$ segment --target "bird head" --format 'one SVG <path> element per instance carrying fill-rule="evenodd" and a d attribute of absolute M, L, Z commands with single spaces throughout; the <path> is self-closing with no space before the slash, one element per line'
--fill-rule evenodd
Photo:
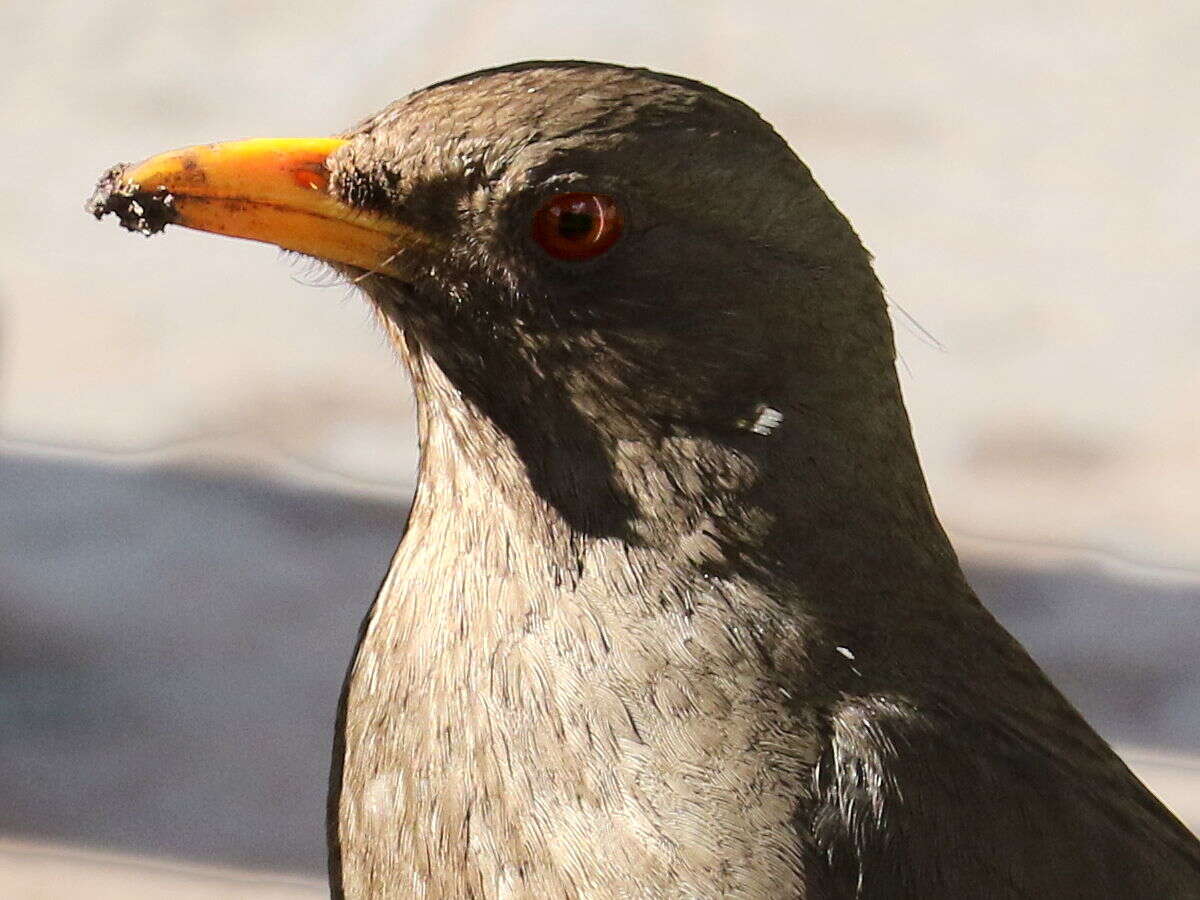
<path fill-rule="evenodd" d="M 633 489 L 621 472 L 620 454 L 675 439 L 721 448 L 757 472 L 781 443 L 776 433 L 827 434 L 897 402 L 890 328 L 868 255 L 853 231 L 784 141 L 749 107 L 701 83 L 637 69 L 586 63 L 526 63 L 468 75 L 415 92 L 335 138 L 246 141 L 189 148 L 109 170 L 90 206 L 96 216 L 115 211 L 127 227 L 152 234 L 168 223 L 271 243 L 328 262 L 369 295 L 413 371 L 420 399 L 463 403 L 470 424 L 457 437 L 466 446 L 487 431 L 512 445 L 542 494 L 593 530 L 636 516 Z"/>

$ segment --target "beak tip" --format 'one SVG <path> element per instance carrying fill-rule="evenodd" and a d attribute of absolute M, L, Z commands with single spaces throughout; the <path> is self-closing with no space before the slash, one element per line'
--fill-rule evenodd
<path fill-rule="evenodd" d="M 109 213 L 116 215 L 122 227 L 129 231 L 151 236 L 161 232 L 166 226 L 178 221 L 178 214 L 175 208 L 173 195 L 168 190 L 143 191 L 139 184 L 127 182 L 124 176 L 130 167 L 126 163 L 109 168 L 101 177 L 92 195 L 85 204 L 85 210 L 99 220 Z"/>

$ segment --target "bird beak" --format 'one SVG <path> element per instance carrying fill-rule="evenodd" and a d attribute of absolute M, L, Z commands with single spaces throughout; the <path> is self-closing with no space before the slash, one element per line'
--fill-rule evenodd
<path fill-rule="evenodd" d="M 310 139 L 259 139 L 197 146 L 166 152 L 134 165 L 114 167 L 102 179 L 88 207 L 98 219 L 108 212 L 116 213 L 126 228 L 153 235 L 168 224 L 269 243 L 297 252 L 375 272 L 399 274 L 397 261 L 406 249 L 433 243 L 425 233 L 380 214 L 353 208 L 330 195 L 328 158 L 347 141 L 331 138 Z"/>

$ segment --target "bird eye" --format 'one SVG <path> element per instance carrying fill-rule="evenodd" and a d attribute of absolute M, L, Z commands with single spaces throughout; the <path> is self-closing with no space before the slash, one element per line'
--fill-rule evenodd
<path fill-rule="evenodd" d="M 553 257 L 560 260 L 579 261 L 593 258 L 610 249 L 620 236 L 623 228 L 623 217 L 620 207 L 611 196 L 582 192 L 557 194 L 550 198 L 538 209 L 533 218 L 532 233 L 535 240 Z"/>

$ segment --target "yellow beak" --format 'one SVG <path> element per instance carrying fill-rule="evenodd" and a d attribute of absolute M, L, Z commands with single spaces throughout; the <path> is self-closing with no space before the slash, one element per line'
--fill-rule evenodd
<path fill-rule="evenodd" d="M 334 138 L 300 139 L 258 139 L 198 146 L 170 151 L 134 165 L 112 169 L 102 180 L 89 206 L 98 219 L 107 212 L 116 212 L 127 228 L 151 234 L 170 224 L 278 245 L 285 249 L 371 271 L 398 273 L 397 260 L 406 249 L 434 243 L 427 234 L 383 215 L 351 207 L 334 198 L 328 191 L 328 158 L 346 141 Z"/>

